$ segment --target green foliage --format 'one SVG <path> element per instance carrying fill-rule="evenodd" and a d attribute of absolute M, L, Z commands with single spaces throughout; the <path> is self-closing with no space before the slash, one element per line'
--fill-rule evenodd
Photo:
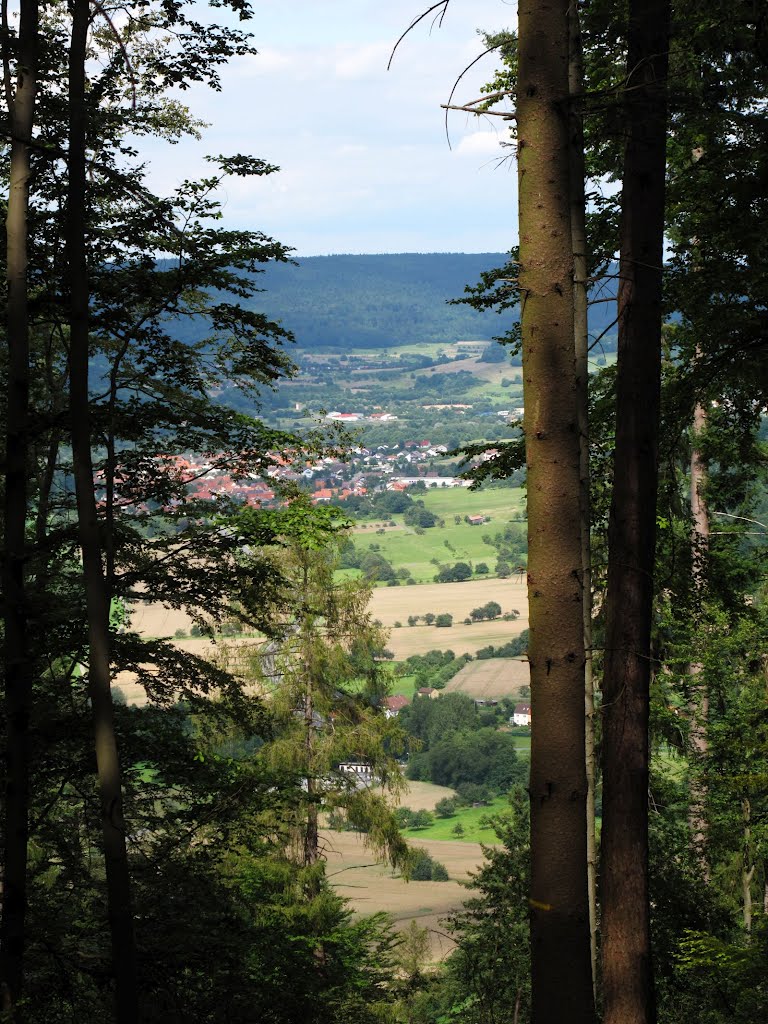
<path fill-rule="evenodd" d="M 435 577 L 435 582 L 443 583 L 454 582 L 462 582 L 472 578 L 472 570 L 471 566 L 464 562 L 458 562 L 451 566 L 443 566 Z"/>
<path fill-rule="evenodd" d="M 449 881 L 449 875 L 444 865 L 433 858 L 425 849 L 417 847 L 411 850 L 412 858 L 410 872 L 410 878 L 414 881 Z"/>
<path fill-rule="evenodd" d="M 474 893 L 460 911 L 450 917 L 447 927 L 458 944 L 428 995 L 433 1007 L 429 1019 L 435 1021 L 460 1021 L 464 1024 L 485 1024 L 490 1021 L 508 1024 L 528 1018 L 530 1004 L 528 902 L 529 852 L 527 793 L 517 788 L 510 796 L 511 809 L 492 819 L 496 837 L 502 845 L 484 848 L 485 859 L 482 868 L 473 877 L 469 887 Z"/>
<path fill-rule="evenodd" d="M 386 348 L 407 342 L 444 342 L 446 337 L 491 337 L 494 329 L 493 318 L 481 316 L 446 304 L 446 300 L 459 293 L 466 283 L 499 261 L 496 254 L 396 254 L 392 255 L 352 255 L 300 258 L 293 267 L 271 268 L 266 283 L 270 296 L 266 311 L 282 318 L 304 347 L 347 350 L 354 348 Z"/>
<path fill-rule="evenodd" d="M 504 645 L 497 647 L 493 645 L 479 649 L 474 656 L 479 660 L 483 660 L 492 658 L 515 657 L 519 657 L 527 653 L 529 638 L 529 632 L 526 628 L 520 635 Z"/>
<path fill-rule="evenodd" d="M 456 815 L 457 803 L 456 798 L 447 797 L 439 800 L 435 807 L 435 814 L 441 818 L 448 818 Z"/>
<path fill-rule="evenodd" d="M 484 606 L 473 609 L 470 613 L 470 616 L 473 621 L 480 621 L 497 618 L 501 615 L 502 609 L 500 605 L 494 601 L 489 601 Z"/>
<path fill-rule="evenodd" d="M 249 666 L 254 679 L 271 693 L 272 733 L 261 754 L 275 770 L 298 772 L 305 784 L 308 800 L 297 808 L 292 823 L 304 861 L 310 863 L 318 856 L 317 826 L 319 810 L 343 811 L 349 823 L 364 833 L 366 843 L 394 864 L 403 862 L 407 851 L 382 791 L 357 785 L 357 777 L 339 767 L 347 762 L 364 763 L 387 791 L 397 793 L 402 786 L 400 769 L 394 755 L 402 749 L 404 738 L 397 719 L 385 717 L 380 706 L 389 689 L 389 673 L 381 664 L 386 634 L 373 621 L 367 608 L 370 591 L 357 581 L 334 582 L 335 560 L 332 550 L 317 552 L 301 546 L 278 552 L 289 589 L 281 621 L 275 624 L 275 640 L 255 649 Z"/>
<path fill-rule="evenodd" d="M 437 700 L 416 700 L 400 714 L 401 725 L 408 734 L 419 741 L 421 749 L 410 756 L 406 770 L 407 778 L 427 781 L 455 788 L 463 795 L 465 785 L 482 786 L 484 800 L 491 793 L 505 792 L 514 784 L 525 779 L 526 767 L 518 761 L 514 738 L 508 733 L 482 726 L 474 701 L 461 693 L 446 693 Z"/>

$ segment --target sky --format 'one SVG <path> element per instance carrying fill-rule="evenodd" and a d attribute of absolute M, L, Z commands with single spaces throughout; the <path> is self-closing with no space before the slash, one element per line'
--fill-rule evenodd
<path fill-rule="evenodd" d="M 157 142 L 144 149 L 152 167 L 150 181 L 159 192 L 168 192 L 183 178 L 205 173 L 204 154 L 244 152 L 280 166 L 280 174 L 258 179 L 230 179 L 224 190 L 224 226 L 260 230 L 295 249 L 298 255 L 401 252 L 504 252 L 516 243 L 516 169 L 511 149 L 502 145 L 507 137 L 507 123 L 497 118 L 476 118 L 458 111 L 449 113 L 450 147 L 446 137 L 444 104 L 458 75 L 485 49 L 477 30 L 495 31 L 515 26 L 516 8 L 506 0 L 451 0 L 440 28 L 428 17 L 402 41 L 388 72 L 386 65 L 395 42 L 416 16 L 430 6 L 429 0 L 252 0 L 254 16 L 249 24 L 259 55 L 235 58 L 223 72 L 221 93 L 198 86 L 179 95 L 208 126 L 201 142 L 189 141 L 171 147 Z M 498 62 L 489 54 L 461 80 L 453 102 L 476 99 Z"/>

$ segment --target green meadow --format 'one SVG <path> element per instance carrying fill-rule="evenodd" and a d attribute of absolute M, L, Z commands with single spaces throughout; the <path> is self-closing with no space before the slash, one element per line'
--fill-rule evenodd
<path fill-rule="evenodd" d="M 493 535 L 512 522 L 519 522 L 525 497 L 521 488 L 501 488 L 473 492 L 457 488 L 433 488 L 423 492 L 413 492 L 413 498 L 424 501 L 425 507 L 436 514 L 445 523 L 419 532 L 403 523 L 402 516 L 392 516 L 395 527 L 384 526 L 385 520 L 360 521 L 352 534 L 355 545 L 361 550 L 371 546 L 397 568 L 407 568 L 417 582 L 432 582 L 437 569 L 435 561 L 443 565 L 464 561 L 475 565 L 481 561 L 487 564 L 492 576 L 497 557 L 495 549 L 483 541 L 484 536 Z M 487 515 L 490 521 L 477 526 L 464 523 L 464 515 Z"/>
<path fill-rule="evenodd" d="M 420 839 L 433 840 L 493 843 L 497 841 L 493 829 L 487 822 L 488 816 L 500 814 L 509 808 L 509 803 L 506 797 L 498 797 L 486 806 L 459 808 L 456 814 L 449 818 L 436 818 L 430 827 L 405 829 L 402 833 L 410 840 L 416 842 Z M 460 823 L 464 833 L 458 836 L 453 830 Z"/>

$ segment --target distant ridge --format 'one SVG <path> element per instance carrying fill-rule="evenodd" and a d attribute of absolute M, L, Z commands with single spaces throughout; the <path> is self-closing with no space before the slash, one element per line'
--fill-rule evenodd
<path fill-rule="evenodd" d="M 299 348 L 376 348 L 421 342 L 446 344 L 464 339 L 489 339 L 505 330 L 504 320 L 492 313 L 479 314 L 469 307 L 447 305 L 448 300 L 462 296 L 465 286 L 478 283 L 481 273 L 503 264 L 505 256 L 499 253 L 406 253 L 398 254 L 346 254 L 297 258 L 297 265 L 269 264 L 259 282 L 265 291 L 258 296 L 258 307 L 294 332 Z"/>

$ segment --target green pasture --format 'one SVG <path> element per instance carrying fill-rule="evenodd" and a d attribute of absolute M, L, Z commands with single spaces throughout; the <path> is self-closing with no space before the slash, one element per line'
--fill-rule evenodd
<path fill-rule="evenodd" d="M 515 747 L 517 755 L 522 758 L 530 759 L 531 743 L 531 735 L 514 735 Z"/>
<path fill-rule="evenodd" d="M 499 520 L 504 524 L 512 520 L 512 512 L 521 513 L 524 507 L 524 492 L 522 488 L 504 487 L 485 488 L 475 491 L 464 488 L 428 488 L 425 492 L 412 492 L 413 498 L 422 499 L 429 510 L 443 516 L 483 514 L 491 517 L 492 521 L 483 527 L 466 527 L 472 531 L 486 532 L 487 528 L 498 527 Z"/>
<path fill-rule="evenodd" d="M 495 549 L 483 541 L 483 535 L 494 535 L 514 520 L 513 513 L 519 515 L 523 501 L 522 489 L 512 488 L 475 492 L 454 488 L 435 488 L 422 493 L 416 492 L 414 496 L 424 501 L 426 507 L 444 520 L 445 525 L 428 528 L 417 534 L 414 528 L 404 525 L 401 515 L 392 516 L 396 528 L 383 528 L 383 520 L 361 521 L 353 535 L 355 545 L 361 550 L 378 544 L 378 552 L 397 568 L 407 568 L 417 582 L 432 582 L 437 570 L 434 559 L 441 564 L 453 564 L 459 561 L 473 563 L 486 562 L 492 575 L 497 556 Z M 464 523 L 463 516 L 482 513 L 490 517 L 490 522 L 475 526 Z M 453 520 L 456 515 L 462 518 L 458 524 Z"/>
<path fill-rule="evenodd" d="M 390 692 L 392 696 L 399 695 L 403 695 L 411 699 L 414 694 L 415 675 L 406 675 L 402 676 L 395 676 L 392 681 Z"/>
<path fill-rule="evenodd" d="M 409 839 L 418 843 L 418 839 L 493 843 L 497 841 L 492 826 L 482 823 L 491 815 L 497 815 L 509 809 L 509 803 L 506 797 L 498 797 L 488 805 L 476 807 L 460 807 L 456 814 L 449 818 L 435 818 L 433 824 L 426 828 L 413 828 L 403 830 L 403 834 Z M 463 835 L 457 836 L 452 831 L 457 823 L 461 823 L 464 831 Z"/>

